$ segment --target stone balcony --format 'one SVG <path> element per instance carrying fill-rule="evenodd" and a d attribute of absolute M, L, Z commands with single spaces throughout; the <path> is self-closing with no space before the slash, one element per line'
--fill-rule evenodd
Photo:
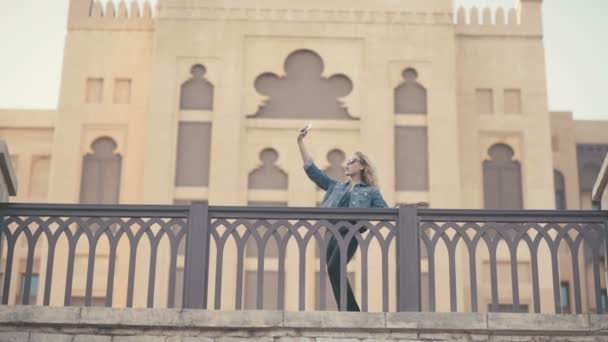
<path fill-rule="evenodd" d="M 2 306 L 0 310 L 0 341 L 5 342 L 56 342 L 214 342 L 262 341 L 267 342 L 292 341 L 297 342 L 413 341 L 461 341 L 465 342 L 534 341 L 558 341 L 597 342 L 608 341 L 608 317 L 600 315 L 560 315 L 489 313 L 370 313 L 259 311 L 225 312 L 197 310 L 149 309 L 121 309 L 105 308 Z"/>

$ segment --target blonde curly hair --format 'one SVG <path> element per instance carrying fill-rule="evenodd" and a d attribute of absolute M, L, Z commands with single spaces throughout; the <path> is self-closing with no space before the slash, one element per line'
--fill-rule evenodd
<path fill-rule="evenodd" d="M 378 187 L 378 179 L 375 168 L 373 166 L 369 158 L 363 153 L 357 150 L 354 154 L 359 159 L 360 163 L 364 168 L 361 175 L 361 180 L 371 186 Z"/>

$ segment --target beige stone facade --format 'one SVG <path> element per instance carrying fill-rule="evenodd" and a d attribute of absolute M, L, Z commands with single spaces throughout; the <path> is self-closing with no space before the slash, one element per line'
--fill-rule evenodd
<path fill-rule="evenodd" d="M 321 168 L 333 166 L 329 151 L 348 154 L 359 149 L 370 155 L 378 170 L 382 193 L 391 206 L 403 203 L 429 202 L 432 208 L 491 208 L 555 209 L 554 169 L 563 174 L 563 196 L 567 209 L 590 208 L 590 192 L 579 185 L 583 171 L 593 175 L 593 162 L 581 157 L 587 144 L 596 154 L 608 149 L 608 122 L 573 121 L 571 113 L 550 113 L 548 107 L 540 0 L 521 0 L 517 8 L 496 11 L 461 9 L 454 13 L 452 0 L 422 1 L 271 0 L 253 3 L 249 0 L 160 0 L 153 16 L 150 6 L 102 5 L 98 1 L 71 0 L 59 104 L 55 111 L 0 110 L 0 138 L 8 142 L 19 181 L 19 191 L 13 202 L 89 203 L 166 204 L 206 200 L 212 205 L 260 205 L 317 206 L 323 194 L 305 178 L 295 140 L 298 129 L 308 122 L 314 126 L 309 139 L 310 150 Z M 449 310 L 447 264 L 437 263 L 437 311 Z M 503 174 L 514 186 L 504 192 L 491 190 L 495 180 L 488 171 L 505 156 L 508 165 Z M 459 311 L 470 311 L 466 279 L 458 277 Z M 554 310 L 550 281 L 542 282 L 543 311 Z M 104 177 L 87 180 L 96 160 L 106 161 Z M 125 281 L 127 264 L 119 262 L 115 285 Z M 490 290 L 481 287 L 480 311 L 486 311 Z M 76 278 L 75 296 L 83 296 L 84 279 Z M 101 276 L 93 292 L 100 296 L 106 291 Z M 508 287 L 501 288 L 501 304 L 510 302 Z M 371 296 L 370 310 L 378 310 L 380 299 Z M 61 288 L 53 297 L 52 304 L 63 303 Z M 115 292 L 115 303 L 124 303 L 125 293 Z M 479 272 L 487 272 L 483 256 L 478 261 Z M 521 303 L 531 306 L 530 295 L 522 294 Z M 166 287 L 160 285 L 158 298 L 166 298 Z M 506 249 L 498 253 L 502 261 L 509 261 Z M 306 308 L 314 309 L 314 296 L 309 296 Z M 287 307 L 296 308 L 296 299 L 286 299 Z M 436 258 L 441 261 L 448 251 L 439 249 Z M 226 308 L 234 307 L 233 298 L 225 298 Z M 146 271 L 140 268 L 137 277 L 144 279 Z M 351 268 L 357 278 L 357 259 Z M 224 294 L 232 291 L 229 278 Z M 142 295 L 135 305 L 146 305 Z M 44 269 L 39 268 L 41 289 Z M 295 257 L 287 265 L 298 265 Z M 547 270 L 540 278 L 551 277 Z"/>

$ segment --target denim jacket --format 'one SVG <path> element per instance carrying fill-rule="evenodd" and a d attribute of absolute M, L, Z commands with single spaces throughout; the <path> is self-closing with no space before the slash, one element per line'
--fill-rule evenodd
<path fill-rule="evenodd" d="M 304 163 L 304 169 L 309 178 L 321 188 L 326 191 L 320 207 L 338 207 L 341 200 L 346 194 L 350 187 L 350 181 L 341 182 L 331 178 L 323 171 L 318 168 L 312 160 Z M 378 188 L 362 182 L 362 183 L 355 185 L 351 193 L 349 207 L 352 208 L 384 208 L 388 207 Z"/>

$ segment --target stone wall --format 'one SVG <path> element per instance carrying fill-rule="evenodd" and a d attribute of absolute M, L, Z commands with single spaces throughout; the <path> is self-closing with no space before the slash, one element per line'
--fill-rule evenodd
<path fill-rule="evenodd" d="M 63 342 L 188 342 L 287 341 L 308 342 L 395 341 L 461 341 L 465 342 L 532 341 L 562 341 L 593 342 L 608 341 L 608 315 L 543 315 L 521 314 L 403 313 L 362 313 L 245 311 L 237 312 L 224 312 L 196 310 L 147 309 L 71 308 L 23 306 L 12 307 L 4 306 L 0 308 L 0 342 L 24 342 L 28 341 Z"/>

